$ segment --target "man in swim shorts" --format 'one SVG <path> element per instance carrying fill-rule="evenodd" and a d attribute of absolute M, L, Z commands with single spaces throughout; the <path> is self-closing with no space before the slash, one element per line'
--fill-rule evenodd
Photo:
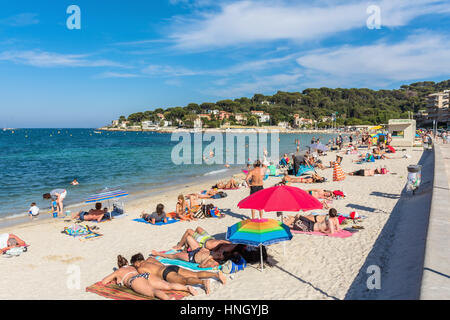
<path fill-rule="evenodd" d="M 246 179 L 247 184 L 250 186 L 250 195 L 255 193 L 263 189 L 263 185 L 264 173 L 262 168 L 261 167 L 261 162 L 262 161 L 258 160 L 253 164 L 254 168 L 248 172 Z M 252 219 L 255 219 L 255 211 L 253 208 L 251 211 L 252 215 Z M 263 217 L 263 210 L 259 210 L 259 215 L 261 220 Z"/>

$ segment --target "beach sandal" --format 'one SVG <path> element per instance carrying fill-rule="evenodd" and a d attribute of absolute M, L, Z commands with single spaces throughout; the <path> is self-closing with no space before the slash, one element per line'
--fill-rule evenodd
<path fill-rule="evenodd" d="M 352 226 L 353 230 L 354 229 L 360 230 L 365 229 L 363 226 L 359 226 L 355 225 L 357 226 Z"/>

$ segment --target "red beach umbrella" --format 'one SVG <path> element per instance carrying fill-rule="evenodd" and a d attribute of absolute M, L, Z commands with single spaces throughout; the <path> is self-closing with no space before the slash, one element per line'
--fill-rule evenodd
<path fill-rule="evenodd" d="M 263 210 L 267 212 L 275 211 L 279 212 L 284 211 L 288 211 L 293 212 L 302 210 L 305 211 L 316 209 L 322 209 L 323 207 L 322 203 L 307 192 L 299 188 L 282 185 L 280 186 L 276 186 L 261 190 L 245 198 L 238 203 L 238 207 L 242 209 L 248 209 Z"/>

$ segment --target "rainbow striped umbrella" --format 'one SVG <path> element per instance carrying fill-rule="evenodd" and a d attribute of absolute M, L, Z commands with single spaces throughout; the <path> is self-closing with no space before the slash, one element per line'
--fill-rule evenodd
<path fill-rule="evenodd" d="M 100 202 L 107 200 L 115 199 L 118 198 L 128 196 L 128 192 L 118 189 L 116 190 L 115 190 L 103 192 L 89 196 L 85 203 L 89 203 Z"/>
<path fill-rule="evenodd" d="M 261 261 L 261 271 L 263 268 L 262 245 L 268 245 L 293 239 L 288 226 L 279 221 L 272 219 L 253 219 L 239 222 L 228 228 L 226 236 L 226 239 L 233 243 L 243 244 L 260 247 Z"/>

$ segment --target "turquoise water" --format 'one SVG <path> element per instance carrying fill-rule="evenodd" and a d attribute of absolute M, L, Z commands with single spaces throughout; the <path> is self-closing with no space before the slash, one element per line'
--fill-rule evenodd
<path fill-rule="evenodd" d="M 49 202 L 42 199 L 42 194 L 57 188 L 67 189 L 68 193 L 65 204 L 74 204 L 83 202 L 89 195 L 97 192 L 106 187 L 110 188 L 119 187 L 132 193 L 137 191 L 148 190 L 195 180 L 200 176 L 214 177 L 215 174 L 227 174 L 224 165 L 174 165 L 171 159 L 171 151 L 178 141 L 171 141 L 171 134 L 148 132 L 103 132 L 97 135 L 93 129 L 18 129 L 13 131 L 0 131 L 0 218 L 25 213 L 32 202 L 36 202 L 41 209 L 49 207 Z M 280 136 L 279 153 L 295 151 L 294 139 L 300 139 L 302 147 L 308 145 L 312 136 L 320 136 L 317 134 L 285 134 Z M 80 182 L 80 186 L 71 186 L 70 182 L 75 178 Z M 325 143 L 332 135 L 319 134 Z M 234 170 L 244 165 L 234 165 Z M 204 141 L 204 147 L 211 143 Z"/>

